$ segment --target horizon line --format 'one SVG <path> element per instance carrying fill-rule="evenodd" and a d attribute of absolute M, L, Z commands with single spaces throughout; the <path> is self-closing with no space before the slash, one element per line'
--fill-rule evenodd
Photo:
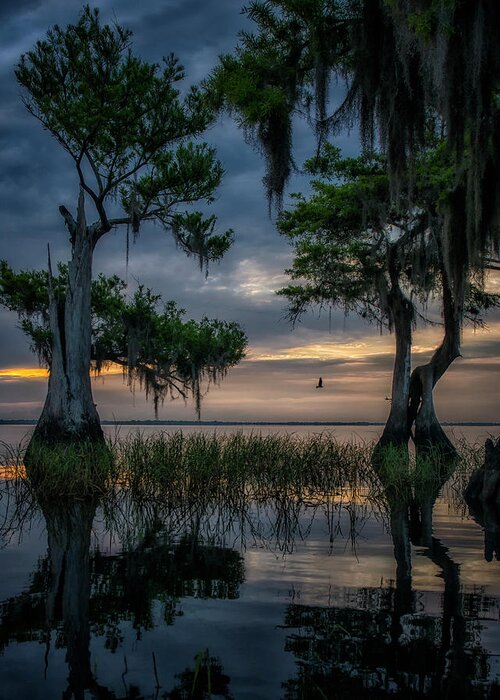
<path fill-rule="evenodd" d="M 338 427 L 355 426 L 373 426 L 377 427 L 384 426 L 386 422 L 368 421 L 286 421 L 282 420 L 270 421 L 252 421 L 194 420 L 163 420 L 143 419 L 109 420 L 105 419 L 101 421 L 101 425 L 151 425 L 212 426 L 326 426 Z M 447 427 L 500 427 L 500 422 L 486 421 L 441 421 L 441 425 Z M 38 419 L 0 419 L 0 425 L 37 425 Z"/>

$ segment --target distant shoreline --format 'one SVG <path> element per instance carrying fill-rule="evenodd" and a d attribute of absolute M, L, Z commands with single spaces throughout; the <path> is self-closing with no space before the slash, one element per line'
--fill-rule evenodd
<path fill-rule="evenodd" d="M 195 426 L 204 427 L 233 426 L 256 426 L 260 427 L 275 426 L 297 426 L 316 427 L 320 426 L 335 427 L 349 427 L 353 426 L 364 427 L 376 427 L 385 426 L 384 422 L 353 421 L 349 422 L 309 421 L 215 421 L 162 420 L 157 421 L 151 420 L 103 420 L 100 424 L 108 426 L 118 426 L 122 425 L 143 427 L 156 426 Z M 442 421 L 441 425 L 448 427 L 500 427 L 500 422 L 473 422 L 469 421 L 457 422 Z M 15 426 L 35 426 L 38 420 L 7 419 L 0 419 L 0 425 Z"/>

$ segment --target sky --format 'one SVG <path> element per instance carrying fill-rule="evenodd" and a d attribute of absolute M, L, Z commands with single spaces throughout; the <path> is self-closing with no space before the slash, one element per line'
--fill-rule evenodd
<path fill-rule="evenodd" d="M 249 337 L 247 358 L 231 371 L 221 385 L 210 389 L 203 401 L 202 419 L 228 421 L 382 421 L 388 417 L 394 338 L 352 316 L 345 317 L 341 311 L 307 314 L 294 329 L 287 321 L 285 303 L 274 292 L 288 282 L 284 270 L 291 264 L 291 249 L 277 232 L 268 211 L 262 183 L 264 165 L 262 157 L 248 144 L 230 116 L 224 115 L 206 133 L 206 141 L 215 146 L 226 173 L 212 208 L 222 230 L 234 228 L 236 241 L 222 262 L 211 267 L 208 278 L 176 247 L 166 231 L 152 225 L 144 226 L 126 264 L 125 230 L 109 233 L 96 248 L 94 271 L 118 275 L 127 280 L 131 293 L 139 282 L 162 294 L 165 300 L 174 299 L 192 318 L 213 317 L 241 323 Z M 66 232 L 57 208 L 62 204 L 74 210 L 78 189 L 75 173 L 68 156 L 26 111 L 13 73 L 17 61 L 55 23 L 63 25 L 76 20 L 83 4 L 78 0 L 21 0 L 0 3 L 0 95 L 0 256 L 16 269 L 45 268 L 47 243 L 55 260 L 67 261 L 70 252 Z M 156 62 L 173 51 L 185 67 L 189 84 L 203 79 L 217 63 L 219 54 L 232 51 L 239 30 L 249 27 L 238 0 L 104 0 L 98 3 L 104 21 L 116 21 L 134 31 L 134 50 L 145 59 Z M 464 330 L 463 357 L 456 361 L 436 388 L 436 405 L 442 421 L 499 421 L 498 394 L 500 383 L 500 313 L 489 315 L 487 331 Z M 0 418 L 38 418 L 46 392 L 47 374 L 40 370 L 14 314 L 0 307 Z M 117 371 L 94 380 L 95 399 L 102 419 L 153 419 L 153 408 L 138 388 L 133 392 Z M 419 328 L 415 335 L 414 364 L 426 361 L 439 342 L 440 328 Z M 309 127 L 297 119 L 294 137 L 295 159 L 299 165 L 311 155 L 314 143 Z M 159 419 L 195 420 L 194 405 L 177 400 L 160 406 Z M 348 156 L 358 152 L 356 130 L 336 136 L 334 142 Z M 284 202 L 288 206 L 291 192 L 307 189 L 307 179 L 297 174 L 290 182 Z M 315 389 L 318 377 L 323 376 L 324 390 Z M 499 280 L 492 280 L 492 287 L 500 291 Z"/>

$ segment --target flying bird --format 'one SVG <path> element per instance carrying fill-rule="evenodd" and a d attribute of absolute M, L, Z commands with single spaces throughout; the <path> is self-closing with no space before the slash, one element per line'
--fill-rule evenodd
<path fill-rule="evenodd" d="M 323 382 L 322 377 L 319 377 L 318 383 L 316 387 L 317 388 L 323 388 Z"/>

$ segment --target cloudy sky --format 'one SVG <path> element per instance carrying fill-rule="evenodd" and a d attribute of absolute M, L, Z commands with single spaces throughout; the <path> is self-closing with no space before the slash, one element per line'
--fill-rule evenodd
<path fill-rule="evenodd" d="M 291 260 L 287 243 L 279 237 L 269 216 L 262 186 L 263 163 L 228 116 L 223 118 L 207 133 L 206 140 L 216 146 L 226 173 L 213 207 L 222 228 L 234 228 L 237 242 L 221 264 L 212 267 L 207 280 L 159 227 L 145 227 L 133 249 L 126 270 L 124 230 L 110 234 L 98 245 L 94 271 L 127 277 L 131 292 L 139 281 L 161 293 L 165 299 L 174 299 L 194 317 L 210 316 L 242 323 L 251 342 L 246 360 L 204 398 L 203 419 L 250 420 L 380 421 L 387 416 L 394 339 L 352 317 L 344 318 L 340 312 L 329 315 L 309 314 L 294 330 L 287 324 L 283 302 L 273 293 L 287 281 L 283 271 Z M 74 209 L 78 185 L 68 156 L 23 108 L 13 71 L 18 60 L 51 25 L 75 21 L 82 6 L 80 0 L 9 0 L 0 3 L 0 207 L 1 211 L 0 256 L 16 268 L 44 268 L 47 241 L 55 258 L 67 261 L 70 249 L 58 209 L 60 203 Z M 229 52 L 245 22 L 238 0 L 103 0 L 98 3 L 105 21 L 117 20 L 134 31 L 134 49 L 147 60 L 156 61 L 173 51 L 186 67 L 188 82 L 198 82 L 213 68 L 220 52 Z M 437 406 L 442 420 L 498 421 L 500 316 L 490 316 L 488 331 L 464 331 L 463 357 L 448 372 L 437 389 Z M 0 308 L 0 418 L 37 418 L 46 392 L 46 376 L 39 370 L 13 314 Z M 133 394 L 116 372 L 94 381 L 95 398 L 102 418 L 152 418 L 154 413 L 138 390 Z M 423 328 L 415 336 L 415 363 L 426 361 L 439 339 L 439 330 Z M 307 127 L 298 121 L 295 136 L 296 162 L 300 163 L 310 155 L 313 143 Z M 193 407 L 176 401 L 166 403 L 159 413 L 162 419 L 194 419 Z M 358 150 L 355 133 L 336 136 L 336 142 L 349 155 Z M 289 193 L 308 186 L 299 175 L 289 184 Z M 315 385 L 319 375 L 324 377 L 325 389 L 317 392 Z"/>

